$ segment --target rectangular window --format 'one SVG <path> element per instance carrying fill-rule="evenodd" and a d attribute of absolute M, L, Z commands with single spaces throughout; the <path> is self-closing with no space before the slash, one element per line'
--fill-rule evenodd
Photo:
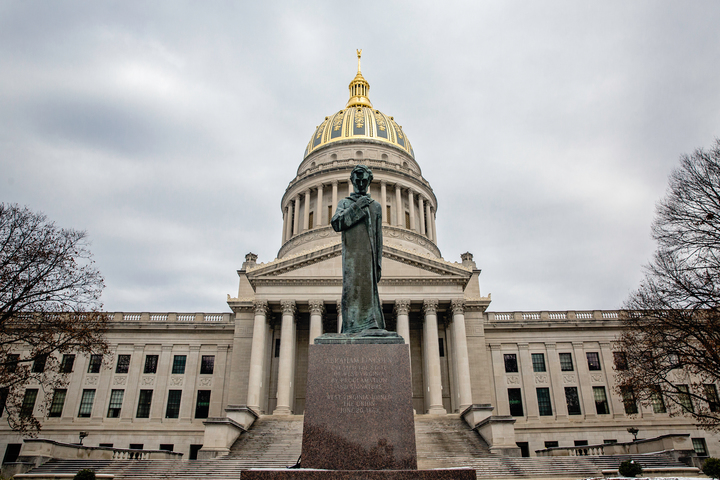
<path fill-rule="evenodd" d="M 146 355 L 144 369 L 144 374 L 153 374 L 157 373 L 158 355 Z"/>
<path fill-rule="evenodd" d="M 16 372 L 17 368 L 17 365 L 19 361 L 19 354 L 8 354 L 7 357 L 6 364 L 5 368 L 8 373 L 12 373 Z"/>
<path fill-rule="evenodd" d="M 36 357 L 33 363 L 32 369 L 32 373 L 42 373 L 44 372 L 47 359 L 47 355 L 41 355 L 37 357 Z"/>
<path fill-rule="evenodd" d="M 168 393 L 168 398 L 165 418 L 179 418 L 179 413 L 181 400 L 182 390 L 170 390 Z"/>
<path fill-rule="evenodd" d="M 390 223 L 391 219 L 391 205 L 387 205 L 386 208 L 386 223 Z"/>
<path fill-rule="evenodd" d="M 143 450 L 144 446 L 144 444 L 129 444 L 129 449 L 136 450 Z"/>
<path fill-rule="evenodd" d="M 574 446 L 588 446 L 588 441 L 586 440 L 575 440 L 574 442 Z"/>
<path fill-rule="evenodd" d="M 568 411 L 568 415 L 581 415 L 581 409 L 577 387 L 566 387 L 564 388 L 567 406 Z"/>
<path fill-rule="evenodd" d="M 313 229 L 314 227 L 314 212 L 310 212 L 309 215 L 308 229 Z"/>
<path fill-rule="evenodd" d="M 444 339 L 442 338 L 438 338 L 439 354 L 440 357 L 444 357 L 445 355 L 444 343 Z"/>
<path fill-rule="evenodd" d="M 617 439 L 604 439 L 603 442 L 603 444 L 615 444 L 617 443 Z"/>
<path fill-rule="evenodd" d="M 651 405 L 652 403 L 654 413 L 666 413 L 666 409 L 663 398 L 662 391 L 659 385 L 657 385 L 653 388 L 653 392 L 651 394 Z"/>
<path fill-rule="evenodd" d="M 50 408 L 48 415 L 50 417 L 61 417 L 67 391 L 66 389 L 56 389 L 53 394 L 53 396 Z"/>
<path fill-rule="evenodd" d="M 409 212 L 406 211 L 405 214 L 405 227 L 406 229 L 410 229 L 410 217 Z"/>
<path fill-rule="evenodd" d="M 208 418 L 209 410 L 210 398 L 211 390 L 198 390 L 195 414 L 195 418 Z"/>
<path fill-rule="evenodd" d="M 99 447 L 102 447 L 113 448 L 114 443 L 99 443 Z"/>
<path fill-rule="evenodd" d="M 532 359 L 533 369 L 534 372 L 546 372 L 546 368 L 544 354 L 540 353 L 534 354 L 531 355 Z"/>
<path fill-rule="evenodd" d="M 160 444 L 159 449 L 159 450 L 173 452 L 174 450 L 174 444 Z"/>
<path fill-rule="evenodd" d="M 593 394 L 596 407 L 596 414 L 609 414 L 609 407 L 606 394 L 605 387 L 593 387 Z"/>
<path fill-rule="evenodd" d="M 715 384 L 704 384 L 703 386 L 705 397 L 708 403 L 709 410 L 714 413 L 720 412 L 720 401 L 718 400 L 718 396 L 717 389 Z"/>
<path fill-rule="evenodd" d="M 185 374 L 186 359 L 186 355 L 174 355 L 173 362 L 172 370 L 172 374 Z"/>
<path fill-rule="evenodd" d="M 24 395 L 22 405 L 20 411 L 20 417 L 30 417 L 33 413 L 38 391 L 37 389 L 26 389 Z"/>
<path fill-rule="evenodd" d="M 137 412 L 136 413 L 136 418 L 149 418 L 150 409 L 152 400 L 153 390 L 140 390 Z"/>
<path fill-rule="evenodd" d="M 514 373 L 518 372 L 517 358 L 516 354 L 504 354 L 504 358 L 505 370 L 506 373 Z"/>
<path fill-rule="evenodd" d="M 82 393 L 81 401 L 80 406 L 78 413 L 78 417 L 90 417 L 92 412 L 92 408 L 94 400 L 95 394 L 95 389 L 84 389 Z"/>
<path fill-rule="evenodd" d="M 597 371 L 601 370 L 601 367 L 599 357 L 599 352 L 588 352 L 586 353 L 588 364 L 588 369 L 591 371 Z"/>
<path fill-rule="evenodd" d="M 95 374 L 100 372 L 103 356 L 98 354 L 94 354 L 90 356 L 90 359 L 87 373 L 91 373 Z"/>
<path fill-rule="evenodd" d="M 190 445 L 189 458 L 191 460 L 196 460 L 199 451 L 202 447 L 204 445 L 192 444 Z"/>
<path fill-rule="evenodd" d="M 552 416 L 552 407 L 551 403 L 550 398 L 549 388 L 544 387 L 542 388 L 537 388 L 536 390 L 538 402 L 539 412 L 540 416 Z"/>
<path fill-rule="evenodd" d="M 277 358 L 280 356 L 280 345 L 281 339 L 279 338 L 278 337 L 275 341 L 274 357 Z"/>
<path fill-rule="evenodd" d="M 111 394 L 107 416 L 109 418 L 119 418 L 121 411 L 124 395 L 124 390 L 120 389 L 112 389 Z"/>
<path fill-rule="evenodd" d="M 2 463 L 12 463 L 17 461 L 19 454 L 21 450 L 22 444 L 8 444 L 6 448 L 5 454 Z"/>
<path fill-rule="evenodd" d="M 559 442 L 557 441 L 546 441 L 545 440 L 544 445 L 546 449 L 551 448 L 556 448 L 559 446 Z"/>
<path fill-rule="evenodd" d="M 61 362 L 60 369 L 60 373 L 72 373 L 75 359 L 75 354 L 64 354 Z"/>
<path fill-rule="evenodd" d="M 212 355 L 203 355 L 201 359 L 201 365 L 200 374 L 213 374 L 214 368 L 214 363 L 215 357 Z"/>
<path fill-rule="evenodd" d="M 619 371 L 622 370 L 627 370 L 627 360 L 626 356 L 624 352 L 613 352 L 613 356 L 615 369 Z"/>
<path fill-rule="evenodd" d="M 4 388 L 0 388 L 0 416 L 1 418 L 4 414 L 5 408 L 7 402 L 7 398 L 9 393 L 9 389 L 6 387 L 2 387 Z"/>
<path fill-rule="evenodd" d="M 508 388 L 508 397 L 510 409 L 510 414 L 513 416 L 520 417 L 524 416 L 523 405 L 522 400 L 521 389 L 517 388 Z"/>
<path fill-rule="evenodd" d="M 623 387 L 621 393 L 624 406 L 625 413 L 629 415 L 638 413 L 638 409 L 634 392 L 633 392 L 632 388 L 627 387 Z"/>
<path fill-rule="evenodd" d="M 694 411 L 694 408 L 691 397 L 689 393 L 689 389 L 687 385 L 678 385 L 676 386 L 678 393 L 678 400 L 684 412 L 691 413 Z"/>
<path fill-rule="evenodd" d="M 333 214 L 333 210 L 332 212 L 333 207 L 332 206 L 328 206 L 327 208 L 328 212 L 328 217 L 327 215 L 328 220 L 328 224 L 330 224 L 330 219 L 331 221 Z"/>
<path fill-rule="evenodd" d="M 572 353 L 560 353 L 559 356 L 561 368 L 561 371 L 573 371 L 574 369 L 572 357 Z"/>
<path fill-rule="evenodd" d="M 692 438 L 693 449 L 698 456 L 704 457 L 708 455 L 706 443 L 704 438 Z"/>
<path fill-rule="evenodd" d="M 131 355 L 118 355 L 118 359 L 116 369 L 116 373 L 120 374 L 124 374 L 128 373 L 130 364 Z"/>

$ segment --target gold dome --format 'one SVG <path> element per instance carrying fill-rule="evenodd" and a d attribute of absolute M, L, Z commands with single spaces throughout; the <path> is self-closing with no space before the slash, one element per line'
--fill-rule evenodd
<path fill-rule="evenodd" d="M 361 50 L 358 50 L 358 73 L 349 85 L 350 98 L 344 109 L 328 117 L 317 127 L 307 147 L 303 158 L 325 145 L 342 140 L 372 140 L 390 144 L 404 151 L 414 158 L 414 153 L 410 143 L 399 125 L 395 122 L 394 118 L 386 115 L 374 108 L 367 95 L 370 87 L 368 83 L 361 74 L 360 67 Z"/>

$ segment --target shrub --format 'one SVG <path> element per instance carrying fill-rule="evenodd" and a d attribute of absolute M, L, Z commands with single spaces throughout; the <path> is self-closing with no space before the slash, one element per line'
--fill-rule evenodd
<path fill-rule="evenodd" d="M 619 469 L 619 474 L 626 477 L 634 477 L 642 474 L 642 468 L 640 464 L 635 462 L 632 460 L 625 460 L 620 464 Z"/>
<path fill-rule="evenodd" d="M 74 476 L 74 480 L 96 480 L 96 476 L 94 471 L 90 469 L 82 469 Z"/>
<path fill-rule="evenodd" d="M 703 463 L 702 470 L 705 475 L 714 479 L 720 479 L 720 459 L 716 458 L 709 458 Z"/>

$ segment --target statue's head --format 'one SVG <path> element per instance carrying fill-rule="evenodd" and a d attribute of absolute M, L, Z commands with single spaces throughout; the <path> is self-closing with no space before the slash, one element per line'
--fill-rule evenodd
<path fill-rule="evenodd" d="M 350 180 L 354 187 L 355 192 L 362 195 L 366 194 L 369 186 L 373 179 L 373 175 L 371 170 L 366 166 L 361 164 L 356 166 L 352 171 L 350 176 Z"/>

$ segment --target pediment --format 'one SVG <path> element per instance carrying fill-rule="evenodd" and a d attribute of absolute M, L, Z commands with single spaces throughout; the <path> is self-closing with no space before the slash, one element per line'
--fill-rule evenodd
<path fill-rule="evenodd" d="M 285 281 L 292 283 L 303 280 L 336 282 L 342 280 L 342 245 L 335 244 L 284 259 L 279 259 L 265 264 L 261 264 L 246 273 L 251 284 L 255 285 L 268 282 L 276 283 Z M 383 255 L 383 278 L 380 284 L 388 282 L 394 283 L 406 281 L 445 281 L 455 283 L 467 283 L 473 272 L 463 265 L 421 255 L 384 244 Z"/>

